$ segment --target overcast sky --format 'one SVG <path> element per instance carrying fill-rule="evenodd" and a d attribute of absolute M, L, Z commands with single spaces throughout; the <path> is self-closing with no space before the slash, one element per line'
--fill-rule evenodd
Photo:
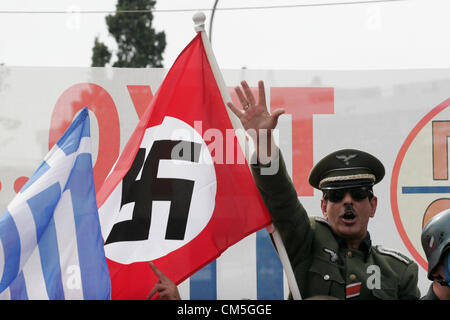
<path fill-rule="evenodd" d="M 450 0 L 411 0 L 357 4 L 261 9 L 235 9 L 241 7 L 254 7 L 352 2 L 358 0 L 282 0 L 278 1 L 256 0 L 219 0 L 213 23 L 212 40 L 213 48 L 220 67 L 224 69 L 238 69 L 244 67 L 250 69 L 380 69 L 417 68 L 450 68 L 450 50 L 448 14 L 450 10 Z M 9 66 L 73 66 L 90 67 L 93 42 L 96 36 L 110 44 L 114 44 L 107 31 L 105 20 L 106 13 L 54 14 L 0 13 L 0 61 Z M 192 17 L 194 12 L 161 12 L 154 12 L 154 28 L 158 31 L 165 31 L 168 44 L 164 56 L 164 67 L 170 67 L 178 54 L 194 36 Z M 0 11 L 64 11 L 115 10 L 116 0 L 38 0 L 0 0 Z M 191 9 L 212 9 L 215 0 L 157 0 L 156 10 Z M 208 31 L 211 11 L 205 10 Z"/>

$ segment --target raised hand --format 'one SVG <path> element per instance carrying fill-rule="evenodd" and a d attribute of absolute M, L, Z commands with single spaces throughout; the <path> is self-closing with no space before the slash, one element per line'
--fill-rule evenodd
<path fill-rule="evenodd" d="M 270 157 L 273 142 L 272 133 L 277 124 L 279 116 L 286 111 L 283 109 L 275 109 L 271 115 L 267 110 L 267 108 L 264 85 L 263 81 L 258 81 L 258 101 L 256 101 L 254 96 L 245 80 L 241 82 L 241 87 L 236 87 L 235 91 L 239 99 L 243 109 L 238 108 L 231 102 L 227 103 L 227 105 L 240 120 L 244 128 L 250 136 L 255 144 L 257 151 L 258 160 L 264 164 L 266 156 Z"/>
<path fill-rule="evenodd" d="M 285 112 L 284 109 L 276 109 L 271 115 L 267 110 L 264 85 L 263 81 L 258 81 L 258 101 L 256 101 L 254 96 L 245 80 L 241 82 L 242 87 L 236 87 L 235 91 L 239 99 L 243 109 L 238 108 L 231 102 L 227 103 L 228 106 L 240 120 L 244 128 L 247 130 L 254 129 L 257 133 L 261 129 L 271 130 L 275 128 L 277 124 L 279 116 Z"/>
<path fill-rule="evenodd" d="M 151 299 L 151 298 L 157 291 L 159 294 L 158 298 L 161 300 L 181 300 L 177 286 L 166 276 L 150 261 L 150 266 L 153 271 L 158 277 L 158 281 L 152 289 L 148 295 L 147 300 Z"/>

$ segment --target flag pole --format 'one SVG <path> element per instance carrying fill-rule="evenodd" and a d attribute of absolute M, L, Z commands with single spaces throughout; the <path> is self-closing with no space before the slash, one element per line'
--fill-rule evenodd
<path fill-rule="evenodd" d="M 195 24 L 194 28 L 196 32 L 201 32 L 202 41 L 214 76 L 223 100 L 225 104 L 232 101 L 228 91 L 224 80 L 214 54 L 210 43 L 206 34 L 205 27 L 206 15 L 202 12 L 196 12 L 192 18 Z M 294 300 L 301 300 L 300 292 L 285 248 L 279 232 L 273 226 L 273 232 L 268 232 L 272 234 L 273 240 L 283 266 L 292 295 Z M 240 121 L 234 113 L 226 107 L 227 112 L 231 122 L 235 130 L 236 136 L 247 160 L 247 163 L 250 163 L 250 158 L 249 147 L 245 135 L 245 131 Z"/>
<path fill-rule="evenodd" d="M 296 280 L 293 270 L 291 265 L 284 245 L 281 236 L 276 228 L 272 224 L 270 227 L 274 229 L 270 233 L 269 227 L 265 229 L 271 234 L 276 248 L 284 269 L 292 296 L 294 300 L 300 300 L 302 299 Z"/>
<path fill-rule="evenodd" d="M 194 28 L 196 32 L 201 32 L 202 41 L 215 79 L 217 84 L 224 103 L 225 104 L 232 101 L 228 91 L 224 80 L 214 54 L 210 43 L 205 30 L 205 25 L 206 17 L 203 12 L 198 12 L 194 14 L 193 19 L 195 26 Z M 238 117 L 225 105 L 225 108 L 232 124 L 235 130 L 236 137 L 244 153 L 247 163 L 250 163 L 250 156 L 251 156 L 249 144 L 246 139 L 245 131 Z"/>

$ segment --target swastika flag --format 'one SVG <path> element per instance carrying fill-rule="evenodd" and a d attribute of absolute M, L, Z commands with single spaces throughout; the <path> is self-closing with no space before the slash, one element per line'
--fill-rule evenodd
<path fill-rule="evenodd" d="M 157 280 L 149 265 L 150 260 L 167 276 L 178 284 L 201 268 L 215 259 L 225 250 L 248 235 L 270 224 L 271 220 L 255 185 L 246 161 L 236 137 L 204 46 L 200 31 L 178 57 L 142 117 L 112 171 L 97 194 L 102 232 L 105 243 L 105 252 L 111 277 L 112 299 L 145 299 Z"/>

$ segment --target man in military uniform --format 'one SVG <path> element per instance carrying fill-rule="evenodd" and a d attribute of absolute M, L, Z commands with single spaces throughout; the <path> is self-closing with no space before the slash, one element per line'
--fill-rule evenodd
<path fill-rule="evenodd" d="M 232 102 L 227 105 L 240 120 L 247 131 L 260 133 L 252 136 L 256 146 L 258 162 L 252 166 L 254 178 L 265 203 L 282 238 L 292 266 L 302 297 L 307 298 L 315 296 L 331 296 L 341 299 L 418 299 L 420 295 L 417 285 L 418 279 L 418 265 L 398 252 L 373 245 L 367 227 L 370 218 L 374 217 L 377 205 L 377 198 L 373 193 L 372 186 L 383 178 L 385 171 L 380 161 L 370 154 L 358 150 L 348 149 L 337 151 L 327 156 L 316 164 L 310 173 L 309 182 L 312 186 L 322 191 L 323 195 L 320 206 L 324 217 L 310 219 L 299 200 L 292 182 L 286 171 L 283 159 L 276 146 L 273 142 L 272 131 L 276 126 L 278 117 L 285 111 L 279 108 L 270 115 L 267 111 L 263 81 L 258 82 L 259 89 L 258 102 L 244 80 L 236 92 L 244 109 L 237 108 Z M 270 166 L 278 168 L 274 174 L 266 174 L 262 171 Z M 273 166 L 276 161 L 279 166 Z"/>
<path fill-rule="evenodd" d="M 428 261 L 428 271 L 427 275 L 429 279 L 433 281 L 426 295 L 421 298 L 423 300 L 450 300 L 450 209 L 447 209 L 431 218 L 429 222 L 425 226 L 422 231 L 421 238 L 422 245 Z"/>

